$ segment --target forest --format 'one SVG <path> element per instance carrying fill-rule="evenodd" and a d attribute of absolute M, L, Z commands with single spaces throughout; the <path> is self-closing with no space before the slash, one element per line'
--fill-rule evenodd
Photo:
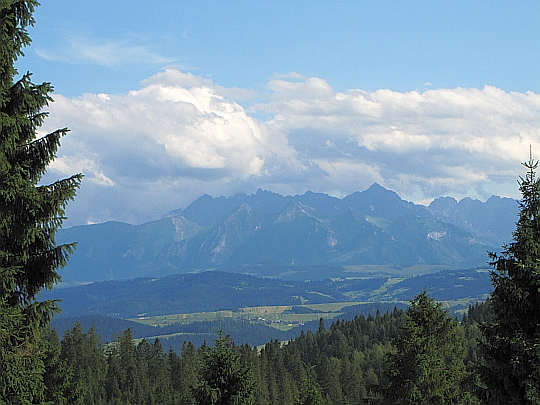
<path fill-rule="evenodd" d="M 327 330 L 322 321 L 316 333 L 310 331 L 286 342 L 272 341 L 259 348 L 235 344 L 224 332 L 216 331 L 214 344 L 197 347 L 187 341 L 179 353 L 163 347 L 159 339 L 151 343 L 144 339 L 136 344 L 129 329 L 124 332 L 111 344 L 104 345 L 92 327 L 86 333 L 78 322 L 59 340 L 55 330 L 46 333 L 50 351 L 46 363 L 46 399 L 58 404 L 177 404 L 220 403 L 295 404 L 339 404 L 388 403 L 387 392 L 400 383 L 393 373 L 398 370 L 396 350 L 405 330 L 415 334 L 418 340 L 424 337 L 407 324 L 414 312 L 396 309 L 382 314 L 378 312 L 373 316 L 358 316 L 351 320 L 334 322 Z M 426 344 L 425 354 L 430 360 L 419 360 L 417 372 L 421 371 L 426 379 L 419 386 L 427 396 L 426 387 L 432 385 L 437 388 L 430 393 L 429 402 L 409 402 L 417 403 L 452 403 L 475 403 L 474 398 L 483 394 L 477 373 L 479 363 L 478 340 L 481 334 L 479 326 L 493 317 L 488 304 L 481 303 L 470 307 L 468 313 L 459 324 L 423 292 L 415 302 L 432 312 L 428 315 L 431 326 L 441 330 L 432 338 L 411 344 Z M 212 371 L 219 372 L 225 381 L 234 381 L 235 375 L 243 375 L 242 384 L 248 394 L 239 401 L 200 401 L 200 388 L 213 380 L 204 374 L 204 370 L 212 359 Z M 454 402 L 449 402 L 445 387 L 438 385 L 442 379 L 432 372 L 431 363 L 437 361 L 453 365 L 451 383 L 456 385 L 452 397 Z M 234 396 L 235 384 L 231 384 L 221 391 L 230 390 Z"/>
<path fill-rule="evenodd" d="M 336 321 L 327 328 L 322 319 L 316 332 L 307 331 L 288 341 L 271 341 L 260 347 L 236 344 L 224 330 L 217 330 L 214 339 L 199 346 L 186 342 L 179 352 L 164 347 L 160 341 L 134 340 L 131 330 L 126 330 L 106 345 L 93 328 L 85 330 L 77 323 L 60 338 L 50 326 L 51 318 L 61 310 L 57 301 L 42 299 L 41 292 L 60 282 L 59 270 L 65 266 L 76 243 L 56 244 L 55 235 L 64 220 L 66 204 L 74 198 L 83 178 L 81 173 L 47 184 L 42 184 L 42 178 L 68 130 L 63 128 L 44 135 L 38 132 L 47 114 L 41 110 L 51 101 L 52 86 L 48 83 L 34 84 L 30 72 L 19 76 L 14 64 L 31 41 L 26 28 L 34 24 L 33 13 L 38 4 L 36 0 L 0 0 L 0 189 L 0 405 L 61 404 L 255 404 L 540 404 L 540 185 L 536 172 L 539 163 L 531 156 L 524 164 L 527 173 L 518 180 L 521 195 L 519 216 L 511 243 L 503 247 L 502 253 L 490 253 L 492 291 L 487 301 L 472 306 L 460 322 L 424 291 L 414 297 L 407 308 Z"/>

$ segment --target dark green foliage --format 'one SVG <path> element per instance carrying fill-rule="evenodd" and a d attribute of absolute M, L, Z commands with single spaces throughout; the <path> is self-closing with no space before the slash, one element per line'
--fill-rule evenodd
<path fill-rule="evenodd" d="M 292 370 L 289 369 L 285 360 L 287 354 L 282 350 L 280 342 L 275 340 L 266 344 L 260 355 L 261 381 L 265 395 L 263 398 L 267 403 L 274 404 L 293 405 L 297 392 L 297 388 L 293 377 Z M 296 360 L 302 367 L 300 358 L 296 356 Z"/>
<path fill-rule="evenodd" d="M 120 335 L 118 342 L 110 347 L 110 352 L 108 356 L 108 364 L 105 382 L 106 394 L 108 403 L 131 404 L 140 404 L 151 403 L 152 392 L 150 388 L 148 371 L 145 367 L 145 361 L 148 361 L 147 355 L 149 351 L 149 344 L 144 340 L 137 346 L 133 340 L 130 329 Z"/>
<path fill-rule="evenodd" d="M 298 405 L 320 405 L 324 404 L 324 400 L 322 395 L 322 391 L 320 386 L 316 380 L 313 374 L 313 367 L 308 370 L 306 376 L 302 380 L 300 387 L 300 394 L 298 399 L 296 403 Z"/>
<path fill-rule="evenodd" d="M 73 367 L 70 361 L 61 358 L 61 348 L 58 336 L 55 330 L 45 330 L 43 342 L 46 347 L 46 351 L 44 381 L 46 387 L 45 394 L 45 400 L 57 405 L 77 404 L 77 392 L 74 389 Z"/>
<path fill-rule="evenodd" d="M 250 404 L 255 403 L 255 383 L 251 368 L 247 367 L 241 363 L 241 353 L 229 336 L 223 337 L 221 330 L 218 337 L 214 341 L 214 347 L 202 351 L 201 371 L 198 385 L 193 392 L 198 404 L 205 405 L 233 405 Z"/>
<path fill-rule="evenodd" d="M 411 301 L 411 305 L 405 315 L 405 321 L 400 334 L 393 342 L 395 350 L 388 354 L 388 369 L 387 374 L 390 382 L 387 392 L 386 398 L 393 401 L 397 404 L 466 404 L 475 403 L 475 399 L 462 391 L 462 387 L 467 377 L 464 362 L 463 342 L 458 330 L 458 323 L 443 310 L 441 304 L 437 303 L 424 292 Z"/>
<path fill-rule="evenodd" d="M 306 372 L 293 373 L 294 368 L 302 370 L 303 364 L 311 369 L 327 403 L 360 404 L 375 399 L 383 378 L 384 355 L 391 350 L 390 341 L 397 334 L 402 323 L 403 312 L 399 310 L 383 314 L 379 312 L 374 316 L 358 316 L 351 320 L 335 322 L 326 330 L 321 323 L 318 333 L 308 332 L 291 341 L 281 349 L 286 369 L 275 372 L 276 376 L 283 375 L 290 370 L 300 393 Z M 276 349 L 276 343 L 272 347 L 267 344 L 261 354 L 261 365 Z"/>
<path fill-rule="evenodd" d="M 402 309 L 373 316 L 357 316 L 350 320 L 340 320 L 330 324 L 315 321 L 313 330 L 286 342 L 271 341 L 259 349 L 244 345 L 237 347 L 229 336 L 219 335 L 213 347 L 204 344 L 198 349 L 190 342 L 184 343 L 178 353 L 171 349 L 165 354 L 160 341 L 134 340 L 130 330 L 120 334 L 113 343 L 102 346 L 99 338 L 91 328 L 85 333 L 77 323 L 64 336 L 59 357 L 54 332 L 48 339 L 56 350 L 51 350 L 46 365 L 51 372 L 47 377 L 48 397 L 56 403 L 83 404 L 147 404 L 157 405 L 217 403 L 253 403 L 264 405 L 291 405 L 314 403 L 352 405 L 372 403 L 389 403 L 382 388 L 388 386 L 388 377 L 384 374 L 386 356 L 394 350 L 390 341 L 399 336 L 405 318 Z M 449 317 L 443 324 L 448 325 L 467 350 L 467 360 L 473 370 L 478 358 L 475 343 L 479 333 L 475 315 L 484 311 L 476 304 L 465 318 L 464 329 Z M 460 355 L 450 350 L 444 364 L 459 365 L 455 370 L 474 380 L 474 375 L 463 372 Z M 473 396 L 467 389 L 467 382 L 455 377 L 463 401 Z M 445 342 L 444 352 L 453 346 Z"/>
<path fill-rule="evenodd" d="M 155 336 L 161 333 L 166 334 L 180 332 L 175 328 L 164 328 L 157 330 L 155 326 L 146 325 L 136 322 L 123 319 L 98 315 L 94 316 L 86 316 L 75 318 L 71 318 L 63 317 L 63 313 L 55 317 L 51 322 L 50 326 L 56 330 L 61 338 L 67 331 L 71 330 L 77 322 L 85 331 L 91 328 L 97 332 L 106 343 L 113 341 L 121 332 L 130 329 L 135 338 L 141 338 L 147 336 Z"/>
<path fill-rule="evenodd" d="M 477 302 L 473 305 L 469 305 L 468 311 L 463 317 L 462 323 L 466 324 L 473 324 L 477 323 L 481 324 L 493 321 L 494 317 L 492 309 L 490 303 L 489 299 L 484 302 Z"/>
<path fill-rule="evenodd" d="M 198 385 L 199 359 L 197 351 L 194 345 L 190 342 L 185 342 L 181 351 L 180 356 L 177 356 L 175 352 L 171 350 L 168 357 L 169 367 L 171 374 L 171 384 L 173 395 L 176 401 L 182 404 L 195 404 L 195 400 L 193 397 L 193 392 Z"/>
<path fill-rule="evenodd" d="M 515 241 L 504 246 L 501 254 L 490 253 L 493 267 L 492 280 L 494 289 L 491 295 L 490 305 L 495 318 L 483 329 L 485 341 L 482 346 L 485 363 L 482 372 L 484 380 L 488 387 L 487 396 L 490 404 L 540 404 L 540 182 L 536 177 L 537 162 L 531 158 L 524 166 L 528 169 L 525 179 L 521 177 L 519 183 L 522 196 L 520 203 L 520 214 L 513 236 Z"/>
<path fill-rule="evenodd" d="M 151 344 L 144 339 L 137 345 L 137 356 L 142 360 L 141 364 L 142 368 L 142 375 L 147 375 L 148 385 L 146 396 L 146 403 L 166 404 L 172 401 L 170 373 L 169 364 L 163 351 L 161 343 L 158 338 Z"/>
<path fill-rule="evenodd" d="M 32 332 L 38 333 L 36 329 L 32 330 L 26 322 L 25 316 L 18 308 L 6 304 L 4 299 L 0 304 L 0 405 L 16 403 L 29 404 L 33 399 L 42 397 L 44 387 L 43 382 L 43 373 L 45 369 L 43 361 L 45 354 L 40 346 L 39 335 L 35 336 Z"/>
<path fill-rule="evenodd" d="M 105 395 L 103 384 L 105 377 L 106 367 L 104 354 L 100 336 L 96 332 L 93 326 L 89 328 L 86 334 L 79 323 L 75 323 L 71 330 L 66 331 L 62 340 L 60 358 L 70 365 L 72 376 L 69 392 L 70 404 L 76 404 L 80 403 L 91 404 L 98 404 L 104 399 Z"/>
<path fill-rule="evenodd" d="M 31 82 L 31 74 L 27 73 L 15 80 L 18 73 L 14 67 L 15 61 L 23 55 L 22 48 L 31 43 L 26 28 L 34 24 L 32 14 L 38 5 L 37 1 L 31 0 L 22 1 L 0 0 L 0 257 L 0 365 L 0 403 L 24 404 L 42 401 L 45 387 L 43 379 L 46 356 L 50 366 L 55 362 L 54 353 L 47 353 L 48 344 L 40 338 L 41 327 L 46 326 L 52 314 L 58 309 L 54 301 L 38 301 L 37 296 L 43 288 L 51 288 L 60 278 L 57 269 L 64 266 L 74 246 L 69 244 L 56 246 L 54 236 L 62 222 L 66 203 L 74 197 L 82 175 L 77 175 L 43 186 L 40 181 L 50 162 L 54 159 L 61 138 L 68 130 L 61 129 L 37 139 L 37 131 L 47 114 L 41 111 L 52 100 L 49 95 L 53 88 L 47 83 L 37 85 Z"/>

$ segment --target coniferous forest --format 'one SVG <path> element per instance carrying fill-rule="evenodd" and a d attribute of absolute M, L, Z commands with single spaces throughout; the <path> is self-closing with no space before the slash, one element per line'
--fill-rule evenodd
<path fill-rule="evenodd" d="M 488 301 L 471 306 L 460 322 L 424 291 L 412 299 L 408 308 L 335 321 L 328 328 L 322 319 L 316 332 L 308 331 L 286 342 L 272 341 L 261 347 L 238 345 L 223 330 L 216 331 L 215 339 L 198 347 L 186 341 L 179 353 L 164 347 L 159 340 L 135 340 L 128 329 L 106 345 L 93 327 L 85 331 L 78 322 L 60 338 L 50 327 L 50 318 L 59 310 L 55 301 L 40 301 L 40 292 L 59 280 L 58 269 L 64 266 L 74 246 L 70 244 L 56 246 L 54 236 L 63 221 L 65 205 L 73 198 L 82 178 L 78 174 L 49 185 L 39 182 L 68 129 L 61 129 L 36 140 L 37 132 L 46 115 L 41 111 L 50 100 L 50 84 L 33 84 L 30 72 L 19 78 L 14 64 L 30 41 L 26 28 L 34 23 L 32 14 L 38 3 L 33 0 L 0 0 L 0 46 L 3 56 L 0 62 L 0 375 L 0 404 L 280 404 L 540 404 L 540 182 L 536 177 L 538 162 L 531 157 L 524 165 L 527 173 L 518 181 L 522 197 L 513 242 L 503 248 L 502 253 L 491 253 L 493 291 Z"/>
<path fill-rule="evenodd" d="M 46 363 L 47 399 L 59 404 L 225 404 L 234 403 L 289 404 L 436 403 L 479 403 L 475 398 L 483 392 L 476 371 L 480 359 L 478 340 L 481 335 L 479 325 L 492 316 L 486 303 L 471 307 L 461 323 L 446 315 L 445 311 L 425 294 L 420 294 L 408 309 L 357 317 L 351 320 L 334 322 L 327 330 L 322 322 L 318 331 L 304 333 L 286 343 L 273 341 L 260 348 L 237 345 L 227 336 L 218 332 L 212 345 L 203 345 L 197 348 L 187 341 L 179 354 L 163 347 L 159 340 L 135 342 L 129 330 L 122 333 L 114 343 L 104 345 L 92 328 L 85 332 L 78 323 L 64 335 L 60 343 L 55 331 L 47 333 L 49 352 Z"/>

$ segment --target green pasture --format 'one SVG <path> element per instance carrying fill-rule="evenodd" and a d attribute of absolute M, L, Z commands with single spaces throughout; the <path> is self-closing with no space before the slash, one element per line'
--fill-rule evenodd
<path fill-rule="evenodd" d="M 321 319 L 319 318 L 329 319 L 333 318 L 341 314 L 340 310 L 345 307 L 360 304 L 357 302 L 341 302 L 337 303 L 301 305 L 317 312 L 312 313 L 298 314 L 287 312 L 291 310 L 293 306 L 261 306 L 240 308 L 236 310 L 227 310 L 208 312 L 202 312 L 182 314 L 174 314 L 151 316 L 143 316 L 129 319 L 142 324 L 157 326 L 165 326 L 178 323 L 190 323 L 200 321 L 207 321 L 223 319 L 227 318 L 232 319 L 251 319 L 255 322 L 268 322 L 268 325 L 281 330 L 286 330 L 296 326 L 300 323 Z"/>
<path fill-rule="evenodd" d="M 424 274 L 435 273 L 439 271 L 453 268 L 452 266 L 444 265 L 417 265 L 406 267 L 399 267 L 388 265 L 350 265 L 348 266 L 343 266 L 346 272 L 352 275 L 360 277 L 364 275 L 371 277 L 385 277 L 389 276 L 394 277 L 405 277 L 413 275 L 420 275 Z"/>
<path fill-rule="evenodd" d="M 149 316 L 142 316 L 128 319 L 142 324 L 154 326 L 165 326 L 173 324 L 182 323 L 187 324 L 199 321 L 210 321 L 222 319 L 249 319 L 253 322 L 264 323 L 271 327 L 281 330 L 288 330 L 306 322 L 322 319 L 331 319 L 342 314 L 341 310 L 346 307 L 360 304 L 365 302 L 348 301 L 333 303 L 297 305 L 300 307 L 309 308 L 315 312 L 309 313 L 291 313 L 292 306 L 289 305 L 245 307 L 234 310 L 227 310 L 208 312 L 203 312 Z M 446 308 L 453 308 L 458 307 L 462 308 L 461 312 L 465 312 L 469 304 L 474 304 L 477 300 L 470 298 L 463 298 L 455 301 L 444 301 L 443 303 Z M 373 292 L 380 298 L 384 296 L 390 284 L 397 283 L 401 279 L 395 278 L 390 280 L 378 290 Z"/>

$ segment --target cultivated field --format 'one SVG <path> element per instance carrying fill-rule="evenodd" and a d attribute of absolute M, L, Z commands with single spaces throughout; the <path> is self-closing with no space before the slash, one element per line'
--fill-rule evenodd
<path fill-rule="evenodd" d="M 157 326 L 165 326 L 173 324 L 182 323 L 186 324 L 199 321 L 207 321 L 223 319 L 227 318 L 232 319 L 244 319 L 249 320 L 255 323 L 264 323 L 277 329 L 283 330 L 287 330 L 309 321 L 317 320 L 321 318 L 330 319 L 340 315 L 340 310 L 345 307 L 360 304 L 359 302 L 341 302 L 337 303 L 317 304 L 295 306 L 294 308 L 303 308 L 311 312 L 308 313 L 293 313 L 293 306 L 261 306 L 240 308 L 236 310 L 226 310 L 210 312 L 204 312 L 180 314 L 173 314 L 154 316 L 143 316 L 129 319 L 129 320 L 148 325 Z"/>

